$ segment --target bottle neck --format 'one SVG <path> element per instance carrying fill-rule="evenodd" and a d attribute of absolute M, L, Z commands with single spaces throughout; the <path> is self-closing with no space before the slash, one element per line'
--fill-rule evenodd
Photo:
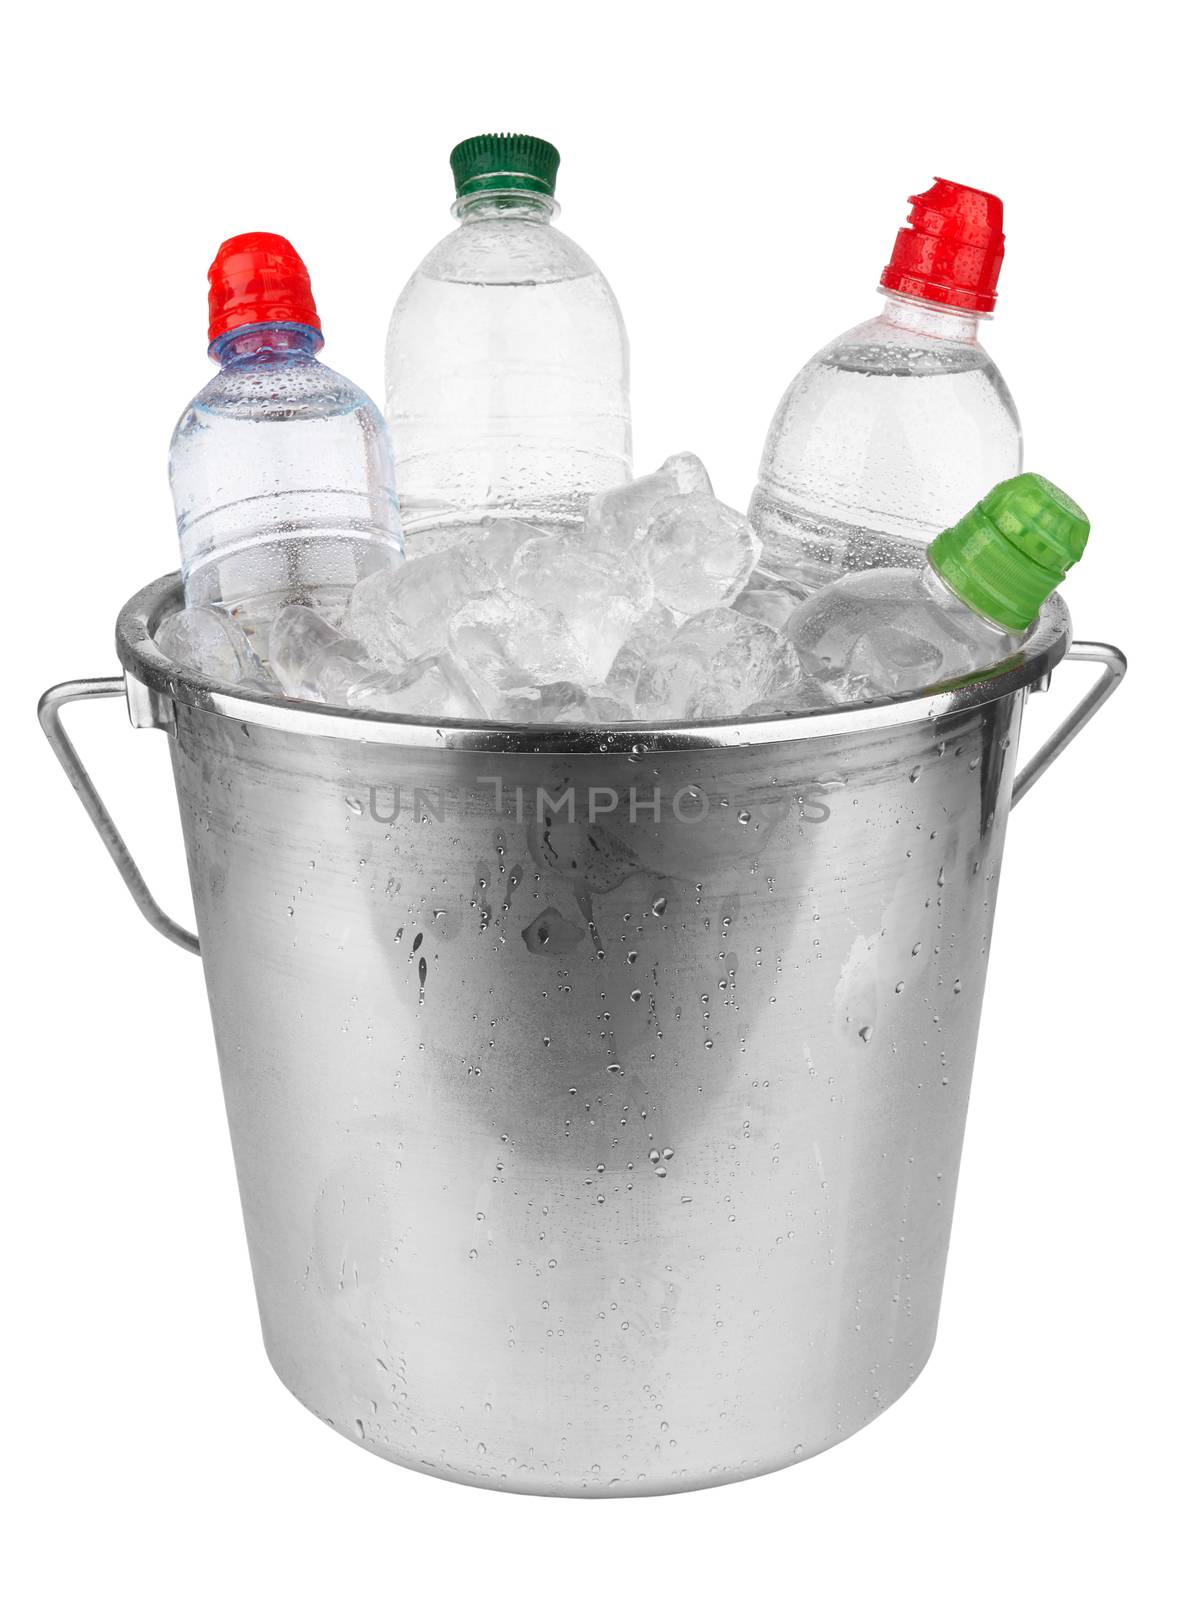
<path fill-rule="evenodd" d="M 971 630 L 987 630 L 991 644 L 1019 643 L 1026 637 L 1026 633 L 1007 630 L 978 610 L 956 592 L 928 560 L 921 571 L 921 582 L 932 604 L 939 609 L 956 617 Z"/>
<path fill-rule="evenodd" d="M 549 225 L 559 208 L 552 196 L 527 190 L 488 190 L 458 198 L 451 209 L 461 224 L 495 219 L 526 221 Z"/>
<path fill-rule="evenodd" d="M 222 366 L 226 367 L 250 360 L 275 361 L 304 357 L 313 358 L 322 347 L 324 341 L 320 331 L 305 324 L 276 322 L 250 325 L 232 330 L 213 342 L 209 348 L 209 355 Z"/>
<path fill-rule="evenodd" d="M 898 329 L 918 335 L 959 343 L 979 343 L 980 324 L 987 319 L 982 314 L 943 305 L 890 291 L 882 290 L 886 303 L 881 315 L 881 320 Z"/>

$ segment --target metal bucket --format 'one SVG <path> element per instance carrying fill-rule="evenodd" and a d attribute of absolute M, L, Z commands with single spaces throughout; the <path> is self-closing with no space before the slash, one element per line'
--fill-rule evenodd
<path fill-rule="evenodd" d="M 698 1488 L 774 1470 L 826 1449 L 880 1414 L 921 1372 L 934 1338 L 1007 813 L 1119 682 L 1126 663 L 1109 645 L 1069 645 L 1067 610 L 1054 598 L 1023 653 L 987 675 L 926 696 L 785 720 L 624 730 L 438 725 L 271 700 L 180 672 L 151 642 L 161 618 L 181 602 L 174 578 L 137 594 L 118 619 L 124 677 L 58 685 L 42 701 L 44 729 L 144 913 L 168 937 L 203 956 L 265 1343 L 279 1377 L 303 1403 L 350 1439 L 405 1466 L 476 1485 L 545 1494 L 622 1495 Z M 197 940 L 157 908 L 58 720 L 66 702 L 126 692 L 133 724 L 169 734 L 198 925 Z M 1022 706 L 1065 656 L 1101 665 L 1096 685 L 1015 779 Z"/>

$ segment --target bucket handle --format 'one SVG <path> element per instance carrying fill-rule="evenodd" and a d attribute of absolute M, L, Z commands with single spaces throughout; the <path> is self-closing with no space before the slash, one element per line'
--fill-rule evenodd
<path fill-rule="evenodd" d="M 62 723 L 61 712 L 63 707 L 76 701 L 121 697 L 125 695 L 125 681 L 121 676 L 63 682 L 47 690 L 39 702 L 38 715 L 43 731 L 139 909 L 150 924 L 165 937 L 191 953 L 199 954 L 199 939 L 167 915 L 154 898 Z"/>
<path fill-rule="evenodd" d="M 1065 657 L 1066 661 L 1099 663 L 1101 670 L 1096 681 L 1074 708 L 1016 775 L 1013 785 L 1011 807 L 1017 804 L 1115 691 L 1125 675 L 1127 664 L 1124 654 L 1115 646 L 1099 642 L 1077 641 L 1072 643 Z"/>

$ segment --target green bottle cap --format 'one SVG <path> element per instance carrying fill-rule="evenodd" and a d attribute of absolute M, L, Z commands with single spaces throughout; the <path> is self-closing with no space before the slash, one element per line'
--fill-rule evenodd
<path fill-rule="evenodd" d="M 464 140 L 451 151 L 450 160 L 458 198 L 484 191 L 503 190 L 526 190 L 553 196 L 560 156 L 556 148 L 545 140 L 522 134 L 487 134 Z"/>
<path fill-rule="evenodd" d="M 1041 606 L 1084 552 L 1089 532 L 1089 520 L 1079 506 L 1057 486 L 1036 473 L 1025 473 L 1000 483 L 952 527 L 941 532 L 928 546 L 928 560 L 936 572 L 968 606 L 1012 633 L 1024 631 L 1036 620 Z"/>

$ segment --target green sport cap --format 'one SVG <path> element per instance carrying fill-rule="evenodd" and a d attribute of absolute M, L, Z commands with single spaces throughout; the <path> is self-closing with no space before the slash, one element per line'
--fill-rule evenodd
<path fill-rule="evenodd" d="M 526 190 L 553 196 L 560 156 L 556 148 L 545 140 L 522 134 L 486 134 L 464 140 L 451 151 L 450 160 L 458 198 L 488 190 Z"/>
<path fill-rule="evenodd" d="M 1084 552 L 1089 532 L 1089 518 L 1071 498 L 1047 479 L 1035 473 L 1025 473 L 1000 483 L 952 527 L 941 532 L 928 546 L 928 562 L 968 606 L 1010 632 L 1022 632 L 1036 620 L 1042 604 Z"/>

